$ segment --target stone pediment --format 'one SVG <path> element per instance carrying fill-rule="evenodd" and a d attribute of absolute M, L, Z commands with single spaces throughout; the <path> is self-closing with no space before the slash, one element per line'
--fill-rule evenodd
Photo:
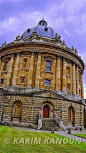
<path fill-rule="evenodd" d="M 55 98 L 59 99 L 63 99 L 63 97 L 62 96 L 57 94 L 53 91 L 48 90 L 46 91 L 47 90 L 44 91 L 35 93 L 34 96 L 42 97 Z"/>

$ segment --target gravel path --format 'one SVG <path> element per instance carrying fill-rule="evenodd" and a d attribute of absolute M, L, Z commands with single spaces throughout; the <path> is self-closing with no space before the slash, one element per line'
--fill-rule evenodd
<path fill-rule="evenodd" d="M 64 136 L 70 138 L 77 139 L 78 137 L 78 141 L 79 140 L 86 143 L 86 139 L 84 138 L 80 138 L 80 137 L 69 134 L 68 133 L 67 129 L 66 131 L 55 131 L 54 133 Z M 50 133 L 51 133 L 51 131 L 39 130 L 27 128 L 21 127 L 14 127 L 13 125 L 12 129 L 14 130 L 27 131 L 39 132 Z M 86 134 L 86 130 L 83 131 L 73 130 L 72 129 L 71 133 L 77 133 L 78 135 L 78 133 L 82 134 Z"/>

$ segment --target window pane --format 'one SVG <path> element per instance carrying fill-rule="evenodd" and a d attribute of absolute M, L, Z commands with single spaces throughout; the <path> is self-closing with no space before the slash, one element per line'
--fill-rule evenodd
<path fill-rule="evenodd" d="M 45 79 L 45 85 L 50 86 L 50 80 Z"/>
<path fill-rule="evenodd" d="M 48 61 L 47 59 L 46 64 L 46 69 L 47 71 L 51 71 L 51 61 Z"/>

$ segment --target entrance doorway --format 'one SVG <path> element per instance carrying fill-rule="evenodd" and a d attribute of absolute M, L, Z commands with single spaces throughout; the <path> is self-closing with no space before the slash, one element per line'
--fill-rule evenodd
<path fill-rule="evenodd" d="M 49 106 L 47 105 L 45 105 L 43 109 L 43 118 L 49 118 Z"/>
<path fill-rule="evenodd" d="M 20 122 L 21 120 L 21 111 L 22 107 L 21 102 L 17 101 L 19 102 L 15 102 L 14 104 L 13 111 L 12 121 L 16 121 Z"/>

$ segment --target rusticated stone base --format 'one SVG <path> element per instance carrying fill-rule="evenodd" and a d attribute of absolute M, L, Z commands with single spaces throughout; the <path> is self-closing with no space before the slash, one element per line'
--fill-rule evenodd
<path fill-rule="evenodd" d="M 72 100 L 72 95 L 69 97 L 58 94 L 54 91 L 48 90 L 44 90 L 34 91 L 34 89 L 32 89 L 32 92 L 25 92 L 28 90 L 24 89 L 19 90 L 18 88 L 14 89 L 14 91 L 12 86 L 12 91 L 8 89 L 4 90 L 1 89 L 0 92 L 0 123 L 2 118 L 2 124 L 8 123 L 10 125 L 12 121 L 13 126 L 14 125 L 21 126 L 25 126 L 35 128 L 37 128 L 38 122 L 38 116 L 40 112 L 42 118 L 44 118 L 43 114 L 44 108 L 46 105 L 49 107 L 49 118 L 51 118 L 51 120 L 54 118 L 55 114 L 57 115 L 59 119 L 63 119 L 63 124 L 66 126 L 68 126 L 70 122 L 73 127 L 78 126 L 84 126 L 84 109 L 85 105 L 82 99 L 78 99 L 75 97 L 76 98 Z M 74 111 L 74 116 L 73 116 L 71 121 L 69 121 L 70 117 L 69 111 L 70 110 L 68 109 L 72 107 Z"/>

